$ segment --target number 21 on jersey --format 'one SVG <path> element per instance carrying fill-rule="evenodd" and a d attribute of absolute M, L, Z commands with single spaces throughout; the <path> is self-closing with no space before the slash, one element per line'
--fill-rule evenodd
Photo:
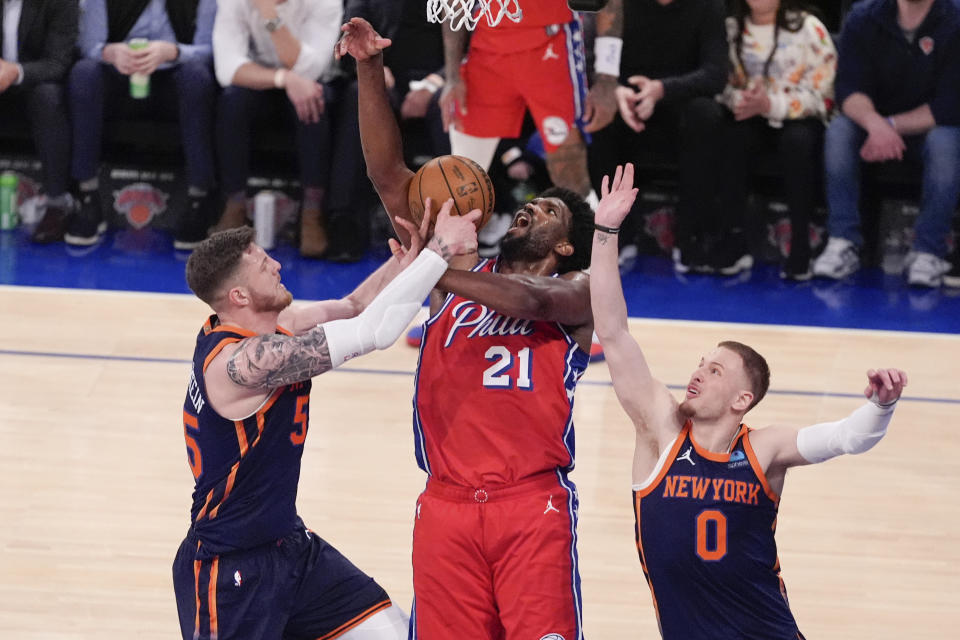
<path fill-rule="evenodd" d="M 514 389 L 514 378 L 517 389 L 529 391 L 533 389 L 533 383 L 531 379 L 532 365 L 532 355 L 529 347 L 524 347 L 517 352 L 516 357 L 506 346 L 492 346 L 484 353 L 486 360 L 493 362 L 483 373 L 483 387 L 494 389 Z M 517 365 L 515 373 L 513 370 L 515 361 Z"/>

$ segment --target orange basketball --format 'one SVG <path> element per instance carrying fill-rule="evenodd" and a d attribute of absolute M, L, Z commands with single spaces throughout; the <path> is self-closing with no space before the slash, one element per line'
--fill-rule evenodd
<path fill-rule="evenodd" d="M 455 215 L 463 215 L 475 209 L 481 210 L 482 216 L 477 223 L 477 230 L 482 229 L 489 219 L 493 211 L 494 197 L 492 183 L 487 173 L 479 164 L 465 157 L 453 155 L 446 155 L 432 159 L 421 167 L 414 176 L 409 186 L 408 195 L 409 209 L 414 220 L 418 225 L 422 219 L 427 197 L 432 199 L 434 216 L 447 199 L 453 198 L 454 206 L 451 213 Z"/>

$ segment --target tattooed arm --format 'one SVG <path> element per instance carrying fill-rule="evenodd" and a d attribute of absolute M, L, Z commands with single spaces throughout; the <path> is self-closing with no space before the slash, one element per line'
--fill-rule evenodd
<path fill-rule="evenodd" d="M 324 328 L 319 325 L 294 338 L 282 335 L 262 335 L 242 341 L 226 363 L 227 375 L 233 383 L 247 389 L 268 390 L 306 380 L 332 369 L 331 359 Z"/>

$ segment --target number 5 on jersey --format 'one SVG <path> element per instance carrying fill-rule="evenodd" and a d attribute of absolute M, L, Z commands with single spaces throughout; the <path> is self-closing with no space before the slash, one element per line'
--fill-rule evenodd
<path fill-rule="evenodd" d="M 202 457 L 199 446 L 195 438 L 199 433 L 198 418 L 184 410 L 183 414 L 184 428 L 184 436 L 187 448 L 188 460 L 192 473 L 195 479 L 199 478 L 203 471 Z"/>
<path fill-rule="evenodd" d="M 494 363 L 483 372 L 483 387 L 494 389 L 514 389 L 514 382 L 511 375 L 515 360 L 517 361 L 516 382 L 516 388 L 527 391 L 534 389 L 531 378 L 532 364 L 532 358 L 529 346 L 518 351 L 515 359 L 509 349 L 503 346 L 492 346 L 485 353 L 485 359 Z"/>

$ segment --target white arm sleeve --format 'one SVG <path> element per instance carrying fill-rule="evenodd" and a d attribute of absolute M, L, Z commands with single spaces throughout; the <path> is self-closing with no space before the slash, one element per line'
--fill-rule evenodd
<path fill-rule="evenodd" d="M 377 349 L 385 349 L 397 340 L 420 309 L 424 300 L 447 269 L 447 262 L 433 250 L 425 249 L 412 263 L 392 280 L 371 302 L 364 311 L 354 318 L 331 321 L 321 325 L 325 333 L 333 367 L 337 367 L 346 361 Z"/>
<path fill-rule="evenodd" d="M 843 454 L 859 454 L 871 449 L 885 435 L 896 405 L 880 406 L 872 402 L 868 402 L 847 417 L 839 421 L 808 426 L 799 430 L 797 436 L 797 445 L 799 453 L 810 463 L 818 463 Z"/>

